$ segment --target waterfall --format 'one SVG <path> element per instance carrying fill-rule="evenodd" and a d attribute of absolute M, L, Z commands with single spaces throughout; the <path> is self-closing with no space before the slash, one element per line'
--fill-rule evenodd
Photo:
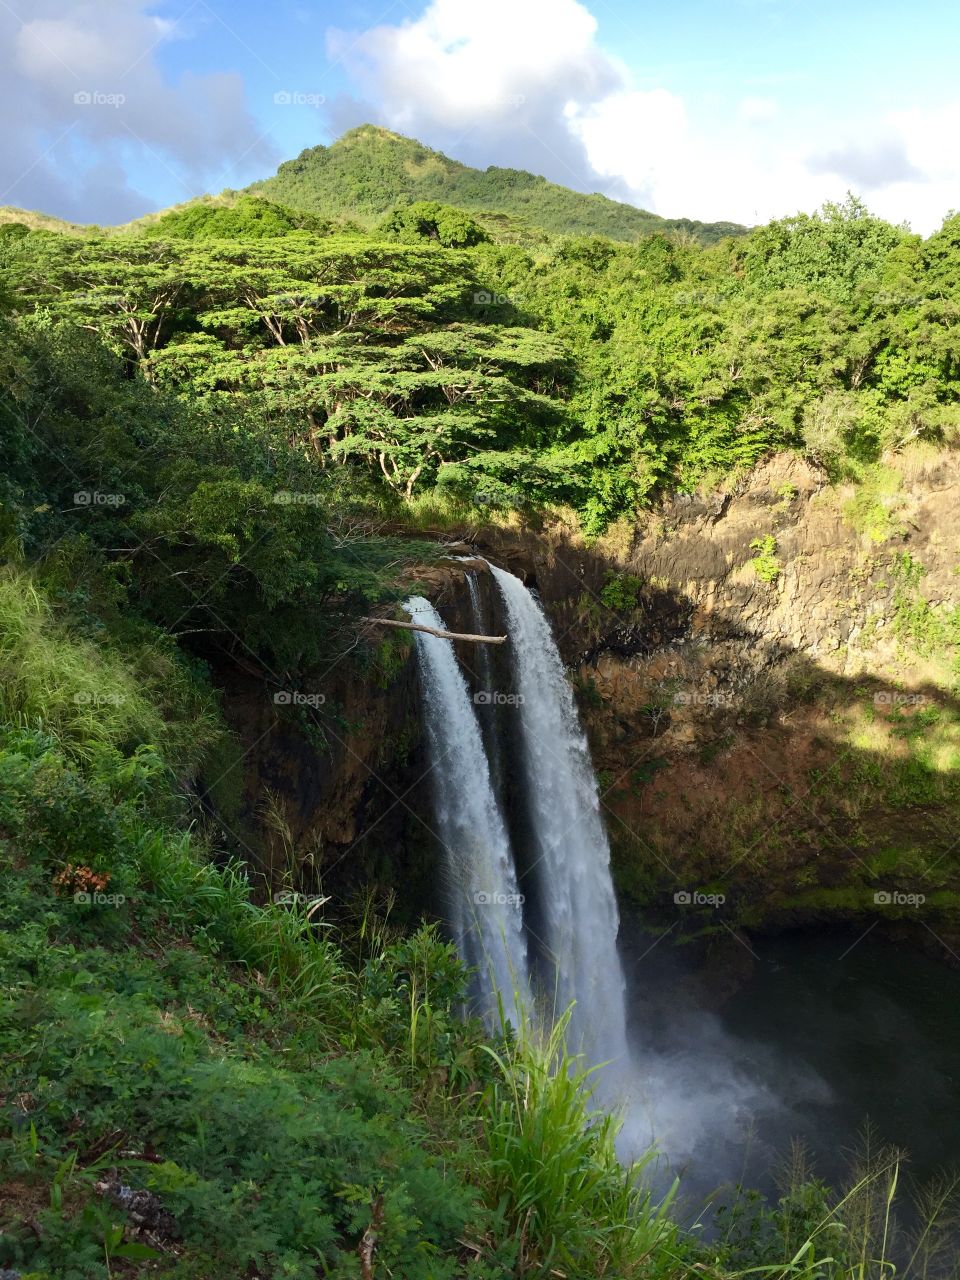
<path fill-rule="evenodd" d="M 488 760 L 492 786 L 498 802 L 504 812 L 505 800 L 503 793 L 503 754 L 500 747 L 500 727 L 498 721 L 498 708 L 491 696 L 496 689 L 496 682 L 490 647 L 482 644 L 476 646 L 474 673 L 486 700 L 477 706 L 477 713 Z M 476 572 L 465 573 L 471 602 L 471 630 L 476 634 L 489 634 L 490 628 L 483 606 Z"/>
<path fill-rule="evenodd" d="M 424 689 L 425 715 L 436 823 L 446 858 L 448 920 L 463 961 L 477 969 L 479 1011 L 490 1020 L 495 1020 L 497 993 L 502 997 L 505 1014 L 517 1028 L 530 1004 L 526 941 L 514 862 L 505 824 L 495 799 L 477 717 L 451 641 L 419 632 L 414 633 Z M 412 596 L 404 605 L 413 620 L 444 630 L 443 620 L 427 599 Z"/>
<path fill-rule="evenodd" d="M 471 602 L 471 613 L 472 623 L 476 634 L 484 634 L 485 623 L 476 574 L 468 571 L 465 575 Z M 478 645 L 477 663 L 483 680 L 485 689 L 492 689 L 492 666 L 489 649 L 486 645 Z"/>
<path fill-rule="evenodd" d="M 548 621 L 537 601 L 517 577 L 490 565 L 505 605 L 518 701 L 520 748 L 531 835 L 530 866 L 544 934 L 541 940 L 553 969 L 555 1014 L 574 1003 L 569 1032 L 570 1048 L 584 1053 L 590 1063 L 615 1061 L 623 1068 L 628 1064 L 624 976 L 616 945 L 619 918 L 609 866 L 609 846 L 600 816 L 598 792 L 586 740 L 580 727 L 571 690 Z"/>

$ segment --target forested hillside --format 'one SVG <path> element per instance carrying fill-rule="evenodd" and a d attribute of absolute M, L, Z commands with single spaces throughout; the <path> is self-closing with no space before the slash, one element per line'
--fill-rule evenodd
<path fill-rule="evenodd" d="M 491 166 L 484 170 L 472 168 L 397 133 L 369 124 L 350 130 L 329 147 L 315 146 L 281 165 L 276 176 L 252 185 L 248 190 L 285 204 L 329 216 L 350 218 L 371 226 L 395 206 L 426 200 L 438 201 L 475 212 L 510 215 L 518 226 L 500 223 L 502 234 L 519 237 L 539 227 L 554 234 L 599 234 L 625 242 L 658 231 L 683 233 L 706 245 L 728 235 L 742 235 L 746 229 L 734 223 L 704 223 L 684 218 L 668 219 L 599 194 L 582 194 L 525 171 Z"/>
<path fill-rule="evenodd" d="M 277 175 L 254 183 L 244 191 L 227 189 L 218 195 L 207 195 L 122 225 L 101 227 L 65 222 L 45 214 L 0 205 L 0 225 L 18 221 L 32 228 L 83 236 L 125 234 L 151 230 L 163 219 L 166 234 L 177 234 L 172 217 L 177 214 L 186 225 L 232 207 L 250 193 L 275 206 L 284 204 L 291 225 L 315 228 L 319 223 L 370 232 L 394 211 L 400 216 L 424 202 L 451 205 L 470 212 L 483 235 L 505 244 L 544 248 L 561 236 L 598 234 L 626 242 L 657 232 L 669 233 L 702 245 L 745 234 L 746 228 L 730 222 L 706 223 L 686 218 L 668 219 L 599 194 L 580 193 L 523 170 L 497 168 L 473 169 L 411 139 L 367 124 L 348 132 L 328 147 L 316 146 L 280 166 Z"/>
<path fill-rule="evenodd" d="M 8 286 L 28 325 L 67 321 L 95 334 L 135 372 L 221 422 L 254 417 L 263 436 L 280 438 L 308 465 L 359 478 L 385 503 L 431 495 L 497 508 L 549 502 L 573 507 L 594 531 L 668 487 L 688 488 L 784 447 L 799 448 L 834 475 L 865 476 L 885 451 L 913 440 L 951 441 L 958 424 L 958 219 L 926 241 L 871 217 L 856 203 L 790 219 L 705 249 L 657 235 L 628 246 L 598 237 L 569 237 L 541 255 L 491 243 L 467 214 L 428 203 L 389 217 L 376 233 L 351 232 L 249 197 L 230 208 L 199 207 L 168 215 L 140 236 L 78 239 L 10 225 L 2 233 Z"/>

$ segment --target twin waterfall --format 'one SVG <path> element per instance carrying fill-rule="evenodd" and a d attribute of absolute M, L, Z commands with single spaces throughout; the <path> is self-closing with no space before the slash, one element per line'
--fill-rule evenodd
<path fill-rule="evenodd" d="M 477 645 L 471 673 L 480 691 L 472 695 L 450 640 L 414 632 L 421 670 L 436 830 L 445 855 L 447 919 L 464 960 L 476 969 L 473 1007 L 495 1022 L 498 1000 L 514 1025 L 552 1019 L 571 1008 L 568 1044 L 592 1063 L 627 1061 L 624 978 L 615 943 L 619 924 L 594 774 L 572 695 L 548 621 L 535 598 L 517 577 L 490 565 L 508 623 L 511 693 L 495 689 L 489 647 Z M 444 622 L 428 600 L 415 596 L 405 606 L 413 619 L 444 630 Z M 476 579 L 468 573 L 476 632 L 486 631 Z"/>

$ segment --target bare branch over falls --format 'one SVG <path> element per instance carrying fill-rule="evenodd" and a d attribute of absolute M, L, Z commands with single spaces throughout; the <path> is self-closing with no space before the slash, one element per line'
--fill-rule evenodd
<path fill-rule="evenodd" d="M 423 632 L 444 639 L 483 644 L 502 644 L 506 642 L 508 636 L 490 636 L 452 632 L 438 629 L 426 625 L 410 622 L 371 617 L 364 617 L 362 621 L 379 625 Z"/>

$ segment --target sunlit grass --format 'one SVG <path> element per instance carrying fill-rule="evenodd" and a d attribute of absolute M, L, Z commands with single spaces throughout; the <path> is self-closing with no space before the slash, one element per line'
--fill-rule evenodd
<path fill-rule="evenodd" d="M 591 1109 L 592 1071 L 566 1049 L 569 1009 L 547 1034 L 523 1027 L 505 1050 L 486 1049 L 498 1069 L 481 1107 L 483 1137 L 489 1160 L 489 1194 L 519 1242 L 518 1275 L 612 1275 L 630 1277 L 651 1274 L 658 1251 L 668 1249 L 678 1232 L 668 1216 L 676 1187 L 657 1205 L 640 1177 L 653 1155 L 628 1168 L 620 1163 L 614 1145 L 620 1122 L 608 1112 Z"/>
<path fill-rule="evenodd" d="M 102 639 L 95 643 L 59 619 L 43 589 L 30 572 L 9 568 L 0 572 L 0 720 L 25 728 L 39 728 L 55 737 L 73 758 L 89 758 L 103 747 L 129 751 L 146 743 L 164 750 L 170 764 L 182 770 L 196 763 L 222 731 L 210 694 L 200 694 L 173 654 L 159 647 L 143 644 L 126 654 Z"/>

